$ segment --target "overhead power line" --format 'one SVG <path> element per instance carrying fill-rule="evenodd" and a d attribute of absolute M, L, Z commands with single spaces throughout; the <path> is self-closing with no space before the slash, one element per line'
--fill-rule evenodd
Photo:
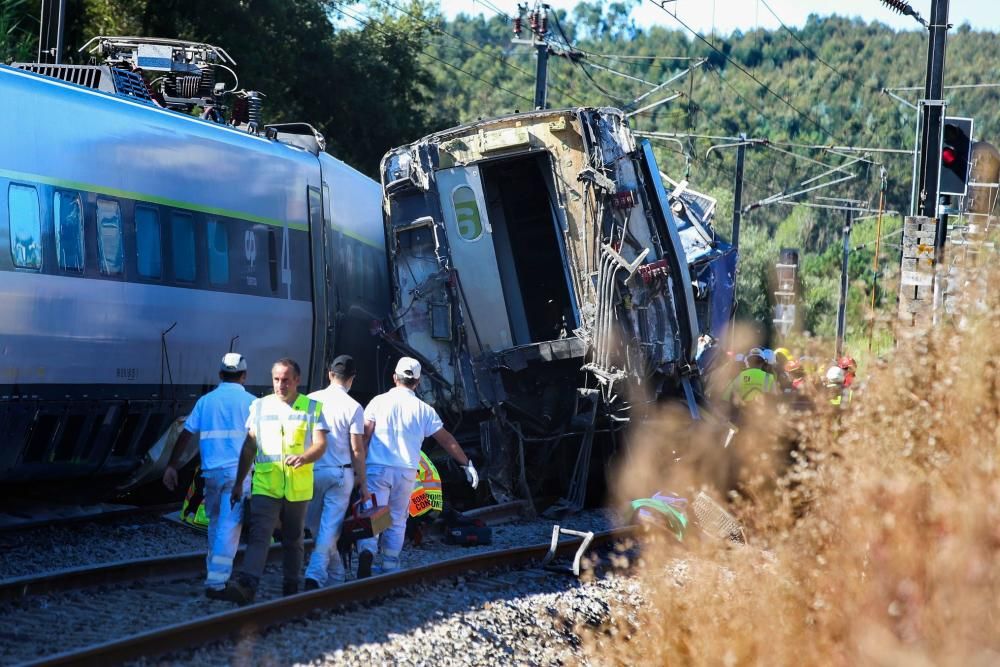
<path fill-rule="evenodd" d="M 836 138 L 834 134 L 811 116 L 800 109 L 772 89 L 741 64 L 724 52 L 678 17 L 673 14 L 655 0 L 650 0 L 651 4 L 659 8 L 670 16 L 695 37 L 721 56 L 729 63 L 755 82 L 765 91 L 818 129 L 827 136 Z"/>
<path fill-rule="evenodd" d="M 533 100 L 521 94 L 503 87 L 493 82 L 488 81 L 476 75 L 446 61 L 422 50 L 418 49 L 416 54 L 429 58 L 463 74 L 469 77 L 477 80 L 493 88 L 500 90 L 531 104 Z M 392 36 L 390 33 L 377 26 L 373 19 L 366 17 L 361 17 L 345 10 L 343 6 L 338 6 L 337 11 L 354 20 L 363 26 L 369 27 L 383 35 Z"/>
<path fill-rule="evenodd" d="M 822 58 L 786 25 L 770 6 L 766 0 L 759 0 L 771 14 L 779 23 L 784 30 L 797 42 L 811 54 L 814 58 L 843 79 L 849 78 L 842 73 L 835 67 L 831 65 Z"/>
<path fill-rule="evenodd" d="M 399 11 L 439 34 L 446 36 L 460 43 L 467 48 L 475 52 L 482 53 L 491 57 L 495 57 L 495 54 L 490 54 L 481 47 L 466 40 L 414 14 L 402 7 L 389 0 L 378 0 L 382 3 Z M 525 75 L 531 78 L 535 77 L 533 73 L 505 60 L 501 59 L 502 65 Z M 569 99 L 579 104 L 584 103 L 565 90 L 553 85 L 552 87 L 564 95 Z"/>

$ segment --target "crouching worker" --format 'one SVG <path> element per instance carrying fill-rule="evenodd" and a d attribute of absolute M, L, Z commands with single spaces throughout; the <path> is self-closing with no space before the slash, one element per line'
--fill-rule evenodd
<path fill-rule="evenodd" d="M 329 430 L 323 417 L 321 403 L 298 393 L 299 365 L 291 359 L 281 359 L 272 366 L 273 394 L 253 401 L 246 424 L 247 435 L 242 448 L 236 482 L 230 497 L 233 507 L 243 502 L 243 482 L 253 463 L 252 494 L 249 505 L 249 534 L 247 547 L 241 569 L 231 577 L 222 598 L 243 605 L 253 601 L 265 566 L 272 535 L 280 519 L 283 550 L 283 595 L 297 594 L 304 553 L 303 530 L 307 508 L 313 495 L 313 463 L 321 458 L 326 449 L 326 434 Z"/>
<path fill-rule="evenodd" d="M 170 463 L 164 472 L 163 483 L 169 490 L 174 490 L 178 484 L 177 465 L 192 434 L 198 434 L 201 474 L 204 481 L 203 492 L 203 504 L 208 533 L 207 574 L 204 593 L 210 598 L 219 599 L 232 570 L 233 560 L 238 549 L 242 525 L 242 505 L 230 506 L 229 498 L 236 482 L 241 449 L 245 438 L 247 417 L 255 397 L 244 389 L 247 372 L 246 360 L 239 353 L 227 353 L 222 359 L 219 374 L 221 382 L 218 387 L 199 399 L 187 419 L 174 448 Z"/>
<path fill-rule="evenodd" d="M 345 579 L 341 558 L 335 551 L 353 488 L 358 486 L 363 500 L 369 499 L 366 479 L 363 407 L 349 395 L 356 373 L 355 362 L 350 355 L 340 355 L 333 360 L 328 369 L 330 384 L 326 389 L 314 392 L 308 397 L 321 402 L 324 420 L 329 428 L 326 453 L 314 465 L 314 496 L 309 506 L 307 524 L 315 539 L 315 546 L 306 569 L 304 586 L 305 590 L 317 589 L 332 579 L 338 584 Z"/>
<path fill-rule="evenodd" d="M 425 437 L 433 437 L 449 455 L 461 465 L 471 486 L 475 489 L 478 485 L 478 472 L 454 437 L 447 431 L 434 408 L 417 397 L 415 393 L 421 374 L 421 365 L 415 358 L 403 357 L 398 361 L 393 377 L 395 388 L 373 398 L 364 412 L 366 436 L 369 440 L 367 456 L 368 491 L 376 497 L 377 502 L 388 504 L 392 525 L 378 537 L 358 541 L 358 578 L 371 576 L 374 555 L 381 542 L 382 572 L 390 572 L 399 569 L 399 559 L 404 540 L 409 505 L 421 459 L 421 447 Z"/>

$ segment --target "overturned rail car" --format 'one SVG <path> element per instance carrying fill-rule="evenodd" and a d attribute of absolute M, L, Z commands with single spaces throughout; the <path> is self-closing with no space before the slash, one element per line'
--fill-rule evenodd
<path fill-rule="evenodd" d="M 604 460 L 618 447 L 616 434 L 628 424 L 640 403 L 672 399 L 684 401 L 698 419 L 702 376 L 695 354 L 700 334 L 721 335 L 732 314 L 735 250 L 712 230 L 715 201 L 660 175 L 649 142 L 636 142 L 620 110 L 583 108 L 574 110 L 538 111 L 481 121 L 440 132 L 387 153 L 381 166 L 387 250 L 393 294 L 392 315 L 382 335 L 399 351 L 419 358 L 426 369 L 421 391 L 469 439 L 479 441 L 491 492 L 496 499 L 560 497 L 571 506 L 582 506 L 588 487 L 600 486 L 599 476 L 588 476 L 591 460 Z"/>

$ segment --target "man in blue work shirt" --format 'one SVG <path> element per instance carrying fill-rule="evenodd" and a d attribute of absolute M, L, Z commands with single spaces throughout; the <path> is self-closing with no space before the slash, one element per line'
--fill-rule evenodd
<path fill-rule="evenodd" d="M 198 435 L 201 460 L 201 473 L 205 481 L 204 504 L 208 520 L 208 542 L 206 596 L 218 600 L 230 576 L 241 533 L 243 504 L 231 506 L 229 498 L 236 479 L 240 453 L 246 434 L 246 423 L 254 396 L 244 389 L 247 373 L 247 363 L 239 353 L 227 353 L 222 359 L 219 374 L 221 382 L 217 388 L 200 398 L 187 418 L 162 481 L 168 489 L 173 490 L 177 487 L 177 463 L 192 435 Z M 249 492 L 250 478 L 244 481 L 245 491 Z"/>

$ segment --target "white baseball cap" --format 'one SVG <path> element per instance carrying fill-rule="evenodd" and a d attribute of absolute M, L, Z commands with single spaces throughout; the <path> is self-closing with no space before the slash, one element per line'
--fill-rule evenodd
<path fill-rule="evenodd" d="M 243 372 L 247 371 L 247 365 L 244 357 L 238 353 L 230 352 L 223 356 L 220 367 L 220 371 L 227 372 Z"/>
<path fill-rule="evenodd" d="M 399 359 L 395 368 L 395 374 L 399 377 L 418 379 L 421 373 L 421 365 L 416 359 L 408 357 L 403 357 Z"/>

